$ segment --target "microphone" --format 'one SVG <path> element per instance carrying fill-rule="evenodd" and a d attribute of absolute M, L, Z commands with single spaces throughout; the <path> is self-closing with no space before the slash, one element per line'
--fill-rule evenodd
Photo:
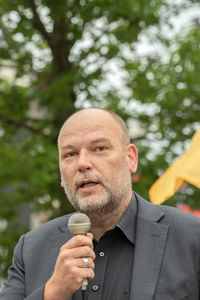
<path fill-rule="evenodd" d="M 87 215 L 86 215 L 82 213 L 75 213 L 77 214 L 73 214 L 69 219 L 68 224 L 68 228 L 70 232 L 74 235 L 85 235 L 89 232 L 91 225 L 90 220 Z M 83 279 L 81 286 L 81 291 L 86 290 L 87 284 L 88 286 L 88 281 L 87 279 Z"/>

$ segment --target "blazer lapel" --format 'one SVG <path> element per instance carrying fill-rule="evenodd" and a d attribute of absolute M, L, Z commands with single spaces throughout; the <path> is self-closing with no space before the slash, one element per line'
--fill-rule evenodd
<path fill-rule="evenodd" d="M 138 200 L 138 216 L 136 224 L 136 238 L 133 271 L 131 289 L 131 295 L 130 299 L 139 300 L 151 300 L 153 299 L 158 280 L 164 252 L 165 246 L 168 230 L 168 226 L 158 223 L 159 220 L 164 216 L 162 212 L 155 206 L 150 203 L 145 201 L 141 198 L 136 195 L 136 199 Z"/>

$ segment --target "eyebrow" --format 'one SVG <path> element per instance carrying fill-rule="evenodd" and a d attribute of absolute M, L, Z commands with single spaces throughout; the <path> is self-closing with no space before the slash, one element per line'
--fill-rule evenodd
<path fill-rule="evenodd" d="M 67 145 L 63 146 L 61 146 L 61 150 L 72 149 L 76 148 L 72 145 L 70 144 Z"/>
<path fill-rule="evenodd" d="M 111 146 L 112 146 L 111 141 L 109 139 L 105 138 L 100 138 L 93 140 L 89 143 L 92 145 L 100 143 L 106 143 L 110 145 Z M 61 150 L 74 149 L 75 149 L 75 146 L 74 146 L 70 144 L 62 146 L 61 145 Z"/>
<path fill-rule="evenodd" d="M 96 139 L 90 142 L 92 143 L 89 144 L 95 144 L 100 143 L 104 142 L 102 143 L 107 143 L 111 145 L 111 141 L 109 139 L 105 138 L 100 138 Z"/>

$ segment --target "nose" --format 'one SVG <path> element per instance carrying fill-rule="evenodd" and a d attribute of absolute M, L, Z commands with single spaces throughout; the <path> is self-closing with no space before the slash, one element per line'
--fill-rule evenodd
<path fill-rule="evenodd" d="M 81 171 L 86 171 L 91 169 L 92 165 L 88 152 L 86 150 L 82 150 L 79 154 L 78 161 L 78 170 Z"/>

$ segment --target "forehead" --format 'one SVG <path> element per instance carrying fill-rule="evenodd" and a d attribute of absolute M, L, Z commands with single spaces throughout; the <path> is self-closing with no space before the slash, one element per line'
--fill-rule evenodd
<path fill-rule="evenodd" d="M 120 126 L 116 122 L 109 113 L 100 111 L 81 111 L 71 117 L 66 121 L 61 129 L 58 141 L 58 144 L 62 144 L 68 140 L 72 140 L 81 139 L 81 141 L 84 137 L 97 138 L 95 137 L 117 138 L 121 141 L 122 135 Z"/>

